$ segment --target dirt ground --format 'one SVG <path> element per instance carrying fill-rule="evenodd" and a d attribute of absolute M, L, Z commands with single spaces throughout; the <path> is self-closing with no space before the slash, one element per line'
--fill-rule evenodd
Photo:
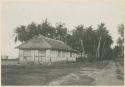
<path fill-rule="evenodd" d="M 57 85 L 94 85 L 124 85 L 124 70 L 123 66 L 121 66 L 118 62 L 110 61 L 111 62 L 106 63 L 108 62 L 102 64 L 98 63 L 94 63 L 86 64 L 81 63 L 65 64 L 60 65 L 56 66 L 44 66 L 37 68 L 39 67 L 35 66 L 37 67 L 23 68 L 16 67 L 12 69 L 12 66 L 11 68 L 7 68 L 7 67 L 2 68 L 2 85 Z"/>
<path fill-rule="evenodd" d="M 114 62 L 110 62 L 107 66 L 102 69 L 99 69 L 95 68 L 95 69 L 90 67 L 86 67 L 79 70 L 78 72 L 74 73 L 70 73 L 69 75 L 65 76 L 64 76 L 53 81 L 48 84 L 51 85 L 123 85 L 124 83 L 123 67 L 119 64 L 115 65 L 117 64 Z M 118 69 L 120 73 L 116 73 L 118 72 Z"/>

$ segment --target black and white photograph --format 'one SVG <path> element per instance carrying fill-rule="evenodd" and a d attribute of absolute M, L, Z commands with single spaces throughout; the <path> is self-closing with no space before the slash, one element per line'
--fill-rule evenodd
<path fill-rule="evenodd" d="M 124 42 L 125 6 L 125 0 L 2 0 L 1 3 L 1 86 L 63 86 L 124 86 Z"/>

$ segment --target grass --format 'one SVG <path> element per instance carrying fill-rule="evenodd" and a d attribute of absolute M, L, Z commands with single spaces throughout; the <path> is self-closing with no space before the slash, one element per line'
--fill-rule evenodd
<path fill-rule="evenodd" d="M 116 73 L 117 77 L 116 75 L 117 79 L 122 80 L 124 80 L 124 68 L 122 72 L 122 69 L 117 68 L 116 71 Z M 117 66 L 119 66 L 118 64 Z M 122 66 L 122 65 L 121 64 L 121 66 Z"/>
<path fill-rule="evenodd" d="M 41 65 L 32 65 L 28 66 L 30 65 L 25 66 L 13 65 L 8 65 L 0 67 L 2 68 L 2 85 L 39 85 L 37 84 L 41 85 L 45 85 L 50 81 L 59 77 L 66 75 L 71 72 L 77 71 L 81 66 L 84 66 L 84 64 L 80 63 L 71 63 L 69 64 L 58 64 L 57 66 L 57 64 L 49 66 Z"/>
<path fill-rule="evenodd" d="M 96 63 L 84 63 L 80 62 L 82 63 L 68 63 L 58 64 L 54 64 L 49 66 L 43 65 L 5 65 L 1 67 L 1 72 L 2 70 L 1 75 L 2 85 L 47 85 L 48 83 L 49 82 L 53 80 L 61 77 L 62 76 L 68 75 L 70 73 L 79 71 L 80 69 L 87 66 L 87 67 L 89 66 L 98 68 L 102 68 L 99 63 L 95 62 Z M 104 67 L 106 63 L 101 65 L 103 66 Z"/>

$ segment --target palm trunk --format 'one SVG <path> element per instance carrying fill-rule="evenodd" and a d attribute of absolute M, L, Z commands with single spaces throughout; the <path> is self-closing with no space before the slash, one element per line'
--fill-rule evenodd
<path fill-rule="evenodd" d="M 95 53 L 96 45 L 95 47 L 96 43 L 94 41 L 93 50 L 93 55 L 96 56 L 96 51 Z"/>
<path fill-rule="evenodd" d="M 102 53 L 101 58 L 104 57 L 104 52 L 105 40 L 104 42 L 102 50 Z"/>
<path fill-rule="evenodd" d="M 122 55 L 124 58 L 124 38 L 123 36 L 122 43 Z"/>
<path fill-rule="evenodd" d="M 124 58 L 124 43 L 122 46 L 122 53 L 121 53 Z"/>
<path fill-rule="evenodd" d="M 101 35 L 98 43 L 98 45 L 96 53 L 96 57 L 99 58 L 100 56 L 100 52 L 99 52 L 101 39 Z"/>
<path fill-rule="evenodd" d="M 82 40 L 81 40 L 82 52 L 82 57 L 84 54 L 84 49 Z"/>

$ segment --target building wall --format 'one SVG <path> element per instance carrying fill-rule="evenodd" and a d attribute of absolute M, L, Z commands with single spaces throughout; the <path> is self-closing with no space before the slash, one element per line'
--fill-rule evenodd
<path fill-rule="evenodd" d="M 65 61 L 76 61 L 77 55 L 76 53 L 67 52 L 65 51 L 51 50 L 47 50 L 46 53 L 47 56 L 46 57 L 47 62 L 52 62 Z"/>
<path fill-rule="evenodd" d="M 35 60 L 35 55 L 36 55 L 38 54 L 34 54 L 38 52 L 35 50 L 19 50 L 19 59 L 20 63 L 28 63 L 26 62 L 33 63 Z"/>
<path fill-rule="evenodd" d="M 63 61 L 76 61 L 77 54 L 75 53 L 68 52 L 64 51 L 52 50 L 48 49 L 46 50 L 19 50 L 19 59 L 20 63 L 36 63 L 34 64 L 41 63 L 41 64 L 46 63 L 56 62 Z"/>

